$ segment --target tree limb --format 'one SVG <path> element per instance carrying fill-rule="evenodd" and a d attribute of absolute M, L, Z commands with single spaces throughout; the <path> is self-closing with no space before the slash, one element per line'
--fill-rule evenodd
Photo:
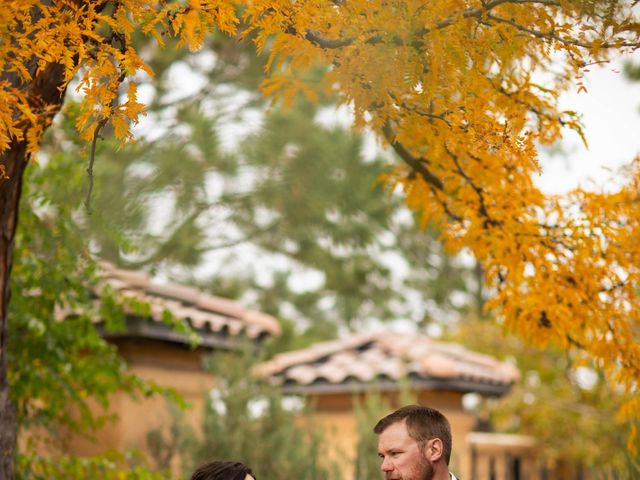
<path fill-rule="evenodd" d="M 383 128 L 383 132 L 385 137 L 391 146 L 404 162 L 406 163 L 423 178 L 423 180 L 433 187 L 440 191 L 444 191 L 444 186 L 441 180 L 432 173 L 425 165 L 429 163 L 428 160 L 421 158 L 416 158 L 401 144 L 397 141 L 388 121 Z"/>
<path fill-rule="evenodd" d="M 453 153 L 445 143 L 445 149 L 447 153 L 453 161 L 456 167 L 458 173 L 476 193 L 479 199 L 480 205 L 478 210 L 480 215 L 485 219 L 484 224 L 485 227 L 492 226 L 500 226 L 502 223 L 492 218 L 487 210 L 484 198 L 484 194 L 482 188 L 476 185 L 472 179 L 464 171 L 460 163 L 460 160 L 457 155 Z"/>
<path fill-rule="evenodd" d="M 435 24 L 435 28 L 423 28 L 416 31 L 414 36 L 419 38 L 430 33 L 434 30 L 441 30 L 454 24 L 458 18 L 469 18 L 473 17 L 480 20 L 483 14 L 500 5 L 505 4 L 538 4 L 548 6 L 558 6 L 561 4 L 554 0 L 496 0 L 486 3 L 483 2 L 483 7 L 478 9 L 468 9 L 464 11 L 459 15 L 454 15 Z M 355 43 L 356 37 L 350 37 L 333 39 L 325 37 L 319 32 L 310 30 L 306 30 L 303 36 L 312 43 L 321 48 L 328 49 L 335 49 L 349 46 Z M 386 39 L 381 35 L 376 35 L 367 39 L 364 43 L 369 45 L 383 43 Z M 402 38 L 395 36 L 391 40 L 393 44 L 400 46 L 408 44 Z M 286 28 L 285 32 L 298 37 L 299 32 L 291 25 Z M 420 48 L 424 46 L 423 40 L 415 40 L 409 44 L 416 48 Z"/>
<path fill-rule="evenodd" d="M 486 18 L 500 23 L 504 23 L 512 26 L 518 30 L 538 38 L 545 39 L 558 42 L 564 45 L 568 45 L 575 46 L 587 49 L 593 47 L 593 43 L 588 43 L 570 39 L 563 38 L 556 35 L 553 31 L 543 32 L 531 29 L 519 24 L 513 20 L 496 16 L 490 13 L 487 13 Z M 613 43 L 606 42 L 599 45 L 599 48 L 603 49 L 627 47 L 637 48 L 638 44 L 625 42 L 613 44 Z"/>

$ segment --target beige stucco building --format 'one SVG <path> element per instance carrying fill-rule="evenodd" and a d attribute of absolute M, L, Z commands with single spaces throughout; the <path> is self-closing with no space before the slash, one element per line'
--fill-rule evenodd
<path fill-rule="evenodd" d="M 154 282 L 147 273 L 118 269 L 104 262 L 101 266 L 103 275 L 97 294 L 107 288 L 125 304 L 126 329 L 120 332 L 103 332 L 104 337 L 115 346 L 125 361 L 130 372 L 159 386 L 173 389 L 191 405 L 183 417 L 194 426 L 199 425 L 203 414 L 205 393 L 214 388 L 215 382 L 211 374 L 204 370 L 203 356 L 216 350 L 237 350 L 249 340 L 258 348 L 266 338 L 280 334 L 280 324 L 271 316 L 245 308 L 236 302 L 206 294 L 196 289 L 170 283 L 160 284 Z M 149 431 L 169 425 L 167 401 L 159 396 L 144 396 L 132 397 L 126 393 L 118 393 L 111 398 L 108 413 L 116 416 L 117 420 L 108 423 L 90 439 L 78 436 L 70 436 L 68 450 L 81 455 L 94 455 L 110 450 L 126 451 L 130 450 L 147 451 L 147 436 Z M 170 326 L 170 322 L 187 322 L 201 338 L 198 346 L 193 348 L 188 338 Z"/>
<path fill-rule="evenodd" d="M 278 355 L 271 361 L 261 366 L 261 374 L 269 376 L 283 388 L 285 392 L 303 394 L 314 411 L 314 425 L 322 429 L 332 448 L 328 456 L 341 464 L 344 479 L 353 479 L 359 433 L 355 411 L 357 402 L 361 405 L 364 395 L 379 394 L 388 405 L 383 415 L 407 400 L 399 400 L 408 393 L 415 403 L 438 408 L 451 422 L 453 441 L 453 453 L 450 469 L 462 479 L 485 480 L 542 480 L 545 474 L 536 455 L 535 442 L 531 437 L 472 432 L 477 418 L 463 407 L 463 396 L 468 393 L 496 397 L 504 395 L 520 376 L 516 368 L 491 357 L 470 351 L 458 344 L 438 342 L 420 334 L 401 334 L 385 332 L 376 334 L 365 334 L 315 345 L 307 349 Z"/>

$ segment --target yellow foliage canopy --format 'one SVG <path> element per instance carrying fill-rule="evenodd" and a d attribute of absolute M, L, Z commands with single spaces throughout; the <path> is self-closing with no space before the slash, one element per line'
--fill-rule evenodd
<path fill-rule="evenodd" d="M 533 185 L 532 176 L 538 171 L 536 143 L 550 144 L 559 138 L 565 126 L 582 134 L 576 112 L 558 110 L 558 94 L 571 85 L 579 85 L 582 69 L 595 62 L 606 61 L 610 54 L 640 47 L 640 26 L 631 1 L 531 0 L 247 0 L 244 15 L 260 51 L 269 45 L 271 78 L 264 83 L 265 92 L 288 99 L 298 91 L 313 96 L 301 73 L 320 62 L 330 66 L 324 78 L 326 88 L 340 93 L 342 101 L 353 106 L 358 126 L 367 126 L 392 146 L 403 162 L 387 180 L 404 188 L 408 204 L 441 229 L 443 241 L 451 252 L 467 247 L 481 261 L 494 294 L 489 304 L 505 325 L 539 346 L 552 341 L 567 349 L 576 348 L 607 371 L 611 381 L 625 388 L 631 399 L 620 414 L 640 415 L 637 392 L 640 375 L 640 346 L 638 339 L 640 252 L 640 166 L 637 161 L 629 169 L 629 184 L 615 194 L 590 193 L 579 190 L 562 197 L 546 197 Z M 12 138 L 28 138 L 31 152 L 36 149 L 47 117 L 25 88 L 35 75 L 25 67 L 36 62 L 39 70 L 52 61 L 64 65 L 66 83 L 79 73 L 84 108 L 77 129 L 90 140 L 101 122 L 111 119 L 120 138 L 128 136 L 127 122 L 135 122 L 142 109 L 131 86 L 125 103 L 118 103 L 118 86 L 146 65 L 131 46 L 131 33 L 138 29 L 162 43 L 164 35 L 176 35 L 193 49 L 200 45 L 206 32 L 215 27 L 231 33 L 237 23 L 234 0 L 184 1 L 121 0 L 117 2 L 58 0 L 45 7 L 39 1 L 11 0 L 0 11 L 0 70 L 13 72 L 22 83 L 0 83 L 0 151 L 9 147 Z"/>
<path fill-rule="evenodd" d="M 585 2 L 566 0 L 420 0 L 322 1 L 254 0 L 246 12 L 248 21 L 258 33 L 258 47 L 274 37 L 271 55 L 277 62 L 276 75 L 296 76 L 312 59 L 330 65 L 325 87 L 339 91 L 344 102 L 353 106 L 357 123 L 370 128 L 389 143 L 404 161 L 387 180 L 393 185 L 402 185 L 409 205 L 440 228 L 443 241 L 451 252 L 467 247 L 481 261 L 493 296 L 486 307 L 494 310 L 504 325 L 541 347 L 552 341 L 567 349 L 575 348 L 606 370 L 611 381 L 624 387 L 631 399 L 623 413 L 640 413 L 636 400 L 640 370 L 639 318 L 640 312 L 640 163 L 634 162 L 629 171 L 630 184 L 615 194 L 595 194 L 579 190 L 562 197 L 544 196 L 531 180 L 538 171 L 536 145 L 556 142 L 565 126 L 582 134 L 576 112 L 558 110 L 558 94 L 572 84 L 579 85 L 584 67 L 607 59 L 610 54 L 640 47 L 640 25 L 630 2 Z"/>
<path fill-rule="evenodd" d="M 31 88 L 48 64 L 61 64 L 64 68 L 63 88 L 75 77 L 80 78 L 76 90 L 82 94 L 82 114 L 78 117 L 77 128 L 84 139 L 92 140 L 99 125 L 109 120 L 114 125 L 116 137 L 124 141 L 129 135 L 129 123 L 137 121 L 145 106 L 137 102 L 135 85 L 128 88 L 126 102 L 119 103 L 118 90 L 121 84 L 141 70 L 149 74 L 154 74 L 132 46 L 132 34 L 137 30 L 154 37 L 162 45 L 165 34 L 175 36 L 192 50 L 200 48 L 206 33 L 216 28 L 228 33 L 233 32 L 238 21 L 235 12 L 237 2 L 233 0 L 201 0 L 166 2 L 150 0 L 120 0 L 116 2 L 67 0 L 44 2 L 37 0 L 10 0 L 3 5 L 0 15 L 0 71 L 12 76 L 0 80 L 0 152 L 8 148 L 12 139 L 28 139 L 28 152 L 36 152 L 44 128 L 50 123 L 51 118 Z"/>

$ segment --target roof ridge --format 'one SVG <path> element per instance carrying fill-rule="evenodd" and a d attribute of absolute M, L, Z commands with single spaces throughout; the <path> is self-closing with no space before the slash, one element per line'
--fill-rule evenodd
<path fill-rule="evenodd" d="M 260 374 L 267 375 L 271 375 L 279 371 L 283 371 L 295 365 L 299 362 L 306 363 L 316 363 L 321 359 L 336 353 L 345 348 L 351 349 L 371 341 L 376 334 L 367 333 L 344 338 L 346 337 L 316 343 L 306 348 L 294 350 L 277 354 L 270 360 L 261 364 L 257 369 Z"/>
<path fill-rule="evenodd" d="M 503 395 L 519 376 L 516 368 L 491 356 L 472 351 L 460 344 L 432 339 L 425 334 L 411 334 L 400 332 L 379 331 L 356 334 L 294 351 L 280 354 L 256 368 L 260 373 L 292 389 L 315 391 L 337 391 L 336 388 L 346 391 L 350 388 L 358 388 L 376 378 L 387 378 L 392 381 L 396 381 L 405 374 L 411 374 L 413 383 L 427 389 L 450 389 L 460 391 L 474 391 L 490 395 Z"/>
<path fill-rule="evenodd" d="M 178 318 L 190 311 L 200 311 L 204 315 L 212 315 L 227 318 L 224 322 L 239 321 L 244 325 L 244 329 L 251 337 L 259 336 L 263 333 L 274 335 L 280 335 L 280 326 L 276 318 L 266 313 L 246 308 L 237 301 L 210 294 L 198 288 L 184 285 L 174 282 L 156 282 L 147 272 L 120 268 L 109 262 L 100 259 L 98 263 L 102 284 L 110 284 L 118 291 L 127 291 L 131 295 L 146 297 L 155 303 L 163 304 L 165 308 Z M 201 325 L 207 323 L 211 326 L 220 322 L 207 321 L 200 318 L 197 323 Z M 156 315 L 152 315 L 152 319 L 156 320 Z M 175 308 L 169 308 L 173 304 Z"/>

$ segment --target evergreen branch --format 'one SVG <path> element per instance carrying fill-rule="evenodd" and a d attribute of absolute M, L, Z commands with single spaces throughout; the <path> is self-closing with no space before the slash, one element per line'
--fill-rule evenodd
<path fill-rule="evenodd" d="M 138 269 L 150 264 L 156 263 L 169 254 L 173 244 L 176 240 L 182 230 L 194 222 L 203 212 L 207 210 L 208 204 L 202 204 L 197 206 L 191 213 L 174 228 L 164 241 L 160 240 L 162 243 L 156 247 L 155 251 L 142 260 L 125 262 L 128 268 Z"/>
<path fill-rule="evenodd" d="M 204 248 L 208 251 L 221 250 L 237 246 L 251 241 L 255 238 L 263 234 L 265 231 L 257 231 L 252 235 L 248 235 L 243 238 L 236 239 L 234 240 L 230 240 L 226 242 L 222 242 L 214 245 L 209 245 Z"/>
<path fill-rule="evenodd" d="M 202 203 L 181 222 L 170 234 L 161 244 L 156 246 L 155 250 L 151 254 L 140 260 L 124 262 L 125 266 L 132 269 L 139 269 L 158 262 L 167 257 L 172 247 L 171 246 L 178 238 L 181 231 L 186 227 L 198 219 L 199 216 L 220 203 L 218 201 L 211 203 Z M 277 226 L 273 224 L 266 228 L 258 229 L 244 234 L 242 238 L 227 241 L 212 245 L 204 245 L 197 250 L 203 252 L 226 249 L 252 241 L 258 238 L 271 233 Z"/>

